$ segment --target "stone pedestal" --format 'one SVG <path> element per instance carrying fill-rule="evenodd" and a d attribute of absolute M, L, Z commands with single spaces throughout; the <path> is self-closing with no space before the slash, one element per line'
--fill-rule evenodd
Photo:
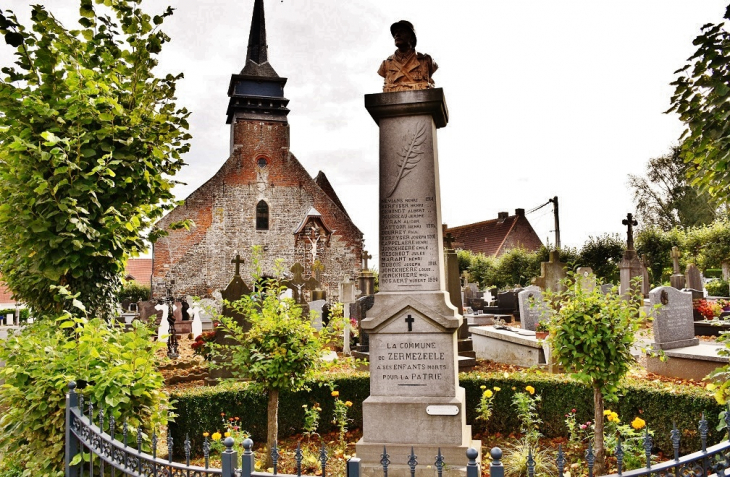
<path fill-rule="evenodd" d="M 643 293 L 643 265 L 635 250 L 626 250 L 619 265 L 620 275 L 620 294 L 628 294 L 631 287 L 631 283 L 636 277 L 640 277 L 641 279 L 637 289 Z"/>
<path fill-rule="evenodd" d="M 463 319 L 451 302 L 445 287 L 436 129 L 447 124 L 447 109 L 442 89 L 366 95 L 365 106 L 380 127 L 380 290 L 368 315 L 362 322 L 362 329 L 369 334 L 370 366 L 370 395 L 363 403 L 363 437 L 357 444 L 357 455 L 361 458 L 365 475 L 383 474 L 380 459 L 385 445 L 393 465 L 388 475 L 411 475 L 406 463 L 411 446 L 421 462 L 434 461 L 438 446 L 455 473 L 462 472 L 458 465 L 465 462 L 465 452 L 470 447 L 480 450 L 480 442 L 471 440 L 471 426 L 467 426 L 464 390 L 458 386 L 457 333 Z M 419 465 L 417 475 L 432 475 L 434 470 Z"/>

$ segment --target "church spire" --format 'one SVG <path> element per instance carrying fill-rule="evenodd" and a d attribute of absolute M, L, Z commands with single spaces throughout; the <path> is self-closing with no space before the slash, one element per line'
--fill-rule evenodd
<path fill-rule="evenodd" d="M 278 78 L 278 75 L 268 61 L 268 54 L 266 40 L 266 33 L 265 18 L 263 0 L 255 0 L 250 30 L 247 51 L 246 62 L 241 74 L 244 75 Z"/>

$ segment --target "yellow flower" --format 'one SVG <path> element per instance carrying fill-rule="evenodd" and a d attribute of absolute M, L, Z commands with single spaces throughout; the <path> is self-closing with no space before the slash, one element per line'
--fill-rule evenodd
<path fill-rule="evenodd" d="M 620 422 L 619 418 L 617 413 L 612 411 L 608 411 L 608 414 L 605 413 L 603 414 L 607 416 L 607 420 L 611 422 L 616 422 L 616 423 Z"/>
<path fill-rule="evenodd" d="M 332 391 L 331 394 L 332 397 L 338 397 L 339 395 L 339 391 Z"/>
<path fill-rule="evenodd" d="M 352 406 L 352 402 L 350 401 L 346 401 L 345 404 L 347 407 L 351 407 Z"/>
<path fill-rule="evenodd" d="M 209 435 L 209 433 L 208 432 L 204 432 L 203 435 L 204 437 L 208 437 Z"/>
<path fill-rule="evenodd" d="M 631 422 L 631 426 L 635 429 L 638 430 L 643 428 L 646 424 L 644 420 L 638 417 L 637 417 Z"/>
<path fill-rule="evenodd" d="M 218 432 L 216 432 L 212 434 L 211 439 L 215 441 L 217 441 L 221 439 L 221 434 Z"/>
<path fill-rule="evenodd" d="M 496 386 L 492 389 L 495 389 L 493 390 L 497 392 L 501 391 L 501 388 L 500 388 Z"/>
<path fill-rule="evenodd" d="M 531 394 L 529 395 L 534 395 L 535 391 L 534 387 L 528 385 L 525 389 Z"/>
<path fill-rule="evenodd" d="M 603 414 L 604 416 L 608 416 L 610 415 L 612 411 L 608 410 L 610 409 L 605 409 Z"/>
<path fill-rule="evenodd" d="M 481 389 L 483 390 L 487 388 L 486 387 L 485 385 L 481 385 L 480 388 Z"/>
<path fill-rule="evenodd" d="M 490 390 L 486 390 L 485 392 L 484 390 L 483 396 L 487 398 L 491 398 L 493 396 L 493 392 Z"/>
<path fill-rule="evenodd" d="M 308 407 L 305 403 L 305 405 L 302 405 L 302 407 L 306 409 Z"/>
<path fill-rule="evenodd" d="M 226 437 L 230 437 L 231 435 L 231 433 L 229 432 L 225 432 L 224 435 Z"/>

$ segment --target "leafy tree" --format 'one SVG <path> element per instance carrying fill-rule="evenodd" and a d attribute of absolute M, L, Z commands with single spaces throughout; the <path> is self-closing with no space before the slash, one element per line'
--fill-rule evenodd
<path fill-rule="evenodd" d="M 619 270 L 618 265 L 620 262 L 625 248 L 625 244 L 621 237 L 617 234 L 604 234 L 597 237 L 590 236 L 581 248 L 577 262 L 582 266 L 591 267 L 596 277 L 606 283 L 612 283 L 617 284 L 619 280 Z"/>
<path fill-rule="evenodd" d="M 626 374 L 634 360 L 631 354 L 631 349 L 636 339 L 636 334 L 646 316 L 642 309 L 643 302 L 638 291 L 634 299 L 625 299 L 624 295 L 613 293 L 604 294 L 598 287 L 588 290 L 583 289 L 570 272 L 565 291 L 560 293 L 546 292 L 547 301 L 554 303 L 550 325 L 550 345 L 556 360 L 576 379 L 593 387 L 594 402 L 596 467 L 593 472 L 603 476 L 605 467 L 604 428 L 604 400 L 616 400 L 620 382 Z"/>
<path fill-rule="evenodd" d="M 692 250 L 697 251 L 700 267 L 704 270 L 711 268 L 723 268 L 723 278 L 728 278 L 728 268 L 730 268 L 730 222 L 726 219 L 722 219 L 705 226 L 692 229 L 687 232 L 687 242 Z"/>
<path fill-rule="evenodd" d="M 85 381 L 90 384 L 82 391 L 87 401 L 91 400 L 97 409 L 102 403 L 107 417 L 113 415 L 119 423 L 127 418 L 130 429 L 134 430 L 140 424 L 148 435 L 152 429 L 166 424 L 169 404 L 166 394 L 162 390 L 165 381 L 157 369 L 155 351 L 164 345 L 153 340 L 154 332 L 138 322 L 131 332 L 124 332 L 122 328 L 99 319 L 78 318 L 80 309 L 73 313 L 66 312 L 56 320 L 40 320 L 27 327 L 18 336 L 11 336 L 0 344 L 0 361 L 5 361 L 5 366 L 0 369 L 0 376 L 5 382 L 0 389 L 0 407 L 3 411 L 0 421 L 0 456 L 19 456 L 26 475 L 64 476 L 65 395 L 70 381 Z"/>
<path fill-rule="evenodd" d="M 701 33 L 692 43 L 698 47 L 696 51 L 689 59 L 689 63 L 677 71 L 679 76 L 673 83 L 675 89 L 668 112 L 676 112 L 687 127 L 682 136 L 682 151 L 686 162 L 691 165 L 688 172 L 693 178 L 693 184 L 700 185 L 721 202 L 728 203 L 727 188 L 730 184 L 730 123 L 727 119 L 730 114 L 730 33 L 727 29 L 725 20 L 730 19 L 730 5 L 726 10 L 722 22 L 716 24 L 708 23 L 701 28 Z"/>
<path fill-rule="evenodd" d="M 0 80 L 0 272 L 17 299 L 27 302 L 38 314 L 59 314 L 63 302 L 50 288 L 61 284 L 79 296 L 94 316 L 109 313 L 126 257 L 146 248 L 141 232 L 173 205 L 172 177 L 183 165 L 181 155 L 188 150 L 187 111 L 175 105 L 175 83 L 183 75 L 158 77 L 153 74 L 161 48 L 170 38 L 159 29 L 165 17 L 172 15 L 172 7 L 153 17 L 142 12 L 135 1 L 124 0 L 80 0 L 79 29 L 68 30 L 42 5 L 32 6 L 31 29 L 21 24 L 11 10 L 0 12 L 0 31 L 15 50 L 16 65 L 2 68 L 5 77 Z"/>
<path fill-rule="evenodd" d="M 659 157 L 650 159 L 646 168 L 646 178 L 629 174 L 629 185 L 633 191 L 637 217 L 642 223 L 667 231 L 675 227 L 686 228 L 710 223 L 715 219 L 718 212 L 717 202 L 710 194 L 691 184 L 686 175 L 691 166 L 685 163 L 680 146 L 674 146 L 669 153 Z"/>
<path fill-rule="evenodd" d="M 637 253 L 640 255 L 645 255 L 649 259 L 653 285 L 658 285 L 669 280 L 672 265 L 671 252 L 673 245 L 681 249 L 685 246 L 686 242 L 684 232 L 678 228 L 674 228 L 668 231 L 663 231 L 656 227 L 647 227 L 642 229 L 637 233 L 635 241 Z"/>
<path fill-rule="evenodd" d="M 301 316 L 303 310 L 291 298 L 282 298 L 285 288 L 278 279 L 269 279 L 263 287 L 231 304 L 234 309 L 243 314 L 252 326 L 246 333 L 233 319 L 221 317 L 224 331 L 233 343 L 214 347 L 214 354 L 230 356 L 231 361 L 227 364 L 235 377 L 251 379 L 254 384 L 268 394 L 268 409 L 267 443 L 269 449 L 273 448 L 278 436 L 278 412 L 280 391 L 300 391 L 322 363 L 321 358 L 325 336 L 324 330 L 318 335 L 308 319 Z M 258 249 L 254 247 L 254 270 L 258 270 Z M 283 268 L 279 262 L 276 276 L 281 276 Z M 254 276 L 254 282 L 258 282 L 259 276 Z M 270 463 L 270 455 L 267 459 L 267 467 Z"/>
<path fill-rule="evenodd" d="M 505 288 L 517 286 L 525 286 L 529 285 L 532 279 L 540 275 L 540 265 L 536 253 L 527 251 L 522 248 L 512 248 L 507 251 L 498 258 L 493 285 L 501 288 Z"/>

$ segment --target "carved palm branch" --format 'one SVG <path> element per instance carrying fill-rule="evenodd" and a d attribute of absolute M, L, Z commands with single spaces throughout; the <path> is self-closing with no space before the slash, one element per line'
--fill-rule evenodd
<path fill-rule="evenodd" d="M 411 170 L 420 162 L 422 153 L 421 147 L 426 138 L 426 122 L 421 122 L 416 126 L 416 130 L 413 135 L 408 144 L 403 146 L 402 151 L 398 153 L 400 157 L 398 164 L 399 169 L 393 186 L 390 191 L 386 194 L 386 198 L 391 197 L 397 188 L 401 180 L 409 174 Z"/>

